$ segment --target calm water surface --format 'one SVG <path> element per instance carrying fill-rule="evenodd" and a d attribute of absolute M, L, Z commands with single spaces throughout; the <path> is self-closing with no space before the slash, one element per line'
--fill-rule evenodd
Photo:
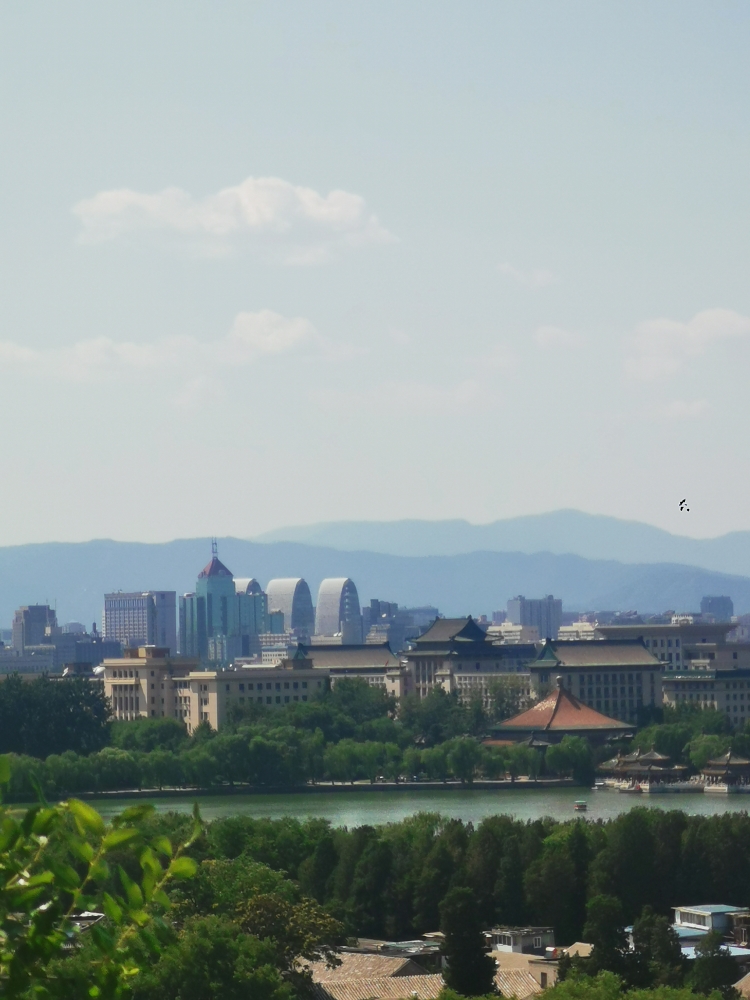
<path fill-rule="evenodd" d="M 437 812 L 445 816 L 477 824 L 490 815 L 505 814 L 524 821 L 547 816 L 564 821 L 580 814 L 591 820 L 611 819 L 636 806 L 668 810 L 680 809 L 691 815 L 711 815 L 732 811 L 750 811 L 750 795 L 667 794 L 658 796 L 622 794 L 614 790 L 588 790 L 576 788 L 542 790 L 391 792 L 364 792 L 257 795 L 209 796 L 198 799 L 203 817 L 208 820 L 237 815 L 274 818 L 289 817 L 300 819 L 323 817 L 336 826 L 376 825 L 399 821 L 421 812 Z M 159 811 L 191 812 L 194 799 L 154 798 L 147 799 L 91 800 L 104 817 L 112 815 L 132 804 L 150 802 Z M 577 799 L 586 799 L 589 810 L 584 814 L 574 813 L 573 804 Z"/>

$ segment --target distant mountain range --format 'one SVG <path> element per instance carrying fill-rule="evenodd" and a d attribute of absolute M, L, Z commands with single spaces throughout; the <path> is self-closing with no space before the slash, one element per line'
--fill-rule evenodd
<path fill-rule="evenodd" d="M 697 609 L 704 594 L 729 594 L 738 613 L 750 612 L 750 578 L 713 572 L 702 568 L 665 563 L 637 564 L 559 554 L 479 551 L 449 555 L 404 556 L 291 542 L 256 542 L 227 538 L 219 540 L 219 556 L 237 577 L 256 576 L 264 587 L 275 576 L 303 576 L 310 585 L 314 600 L 320 580 L 328 576 L 349 576 L 356 582 L 362 603 L 374 597 L 408 606 L 434 604 L 447 615 L 483 614 L 505 607 L 508 598 L 520 593 L 530 597 L 553 593 L 570 610 L 613 610 L 635 608 L 643 612 Z M 181 593 L 194 589 L 197 574 L 210 559 L 210 539 L 189 539 L 157 544 L 93 541 L 85 543 L 50 543 L 0 548 L 0 623 L 9 625 L 15 608 L 26 603 L 57 603 L 59 621 L 80 620 L 90 628 L 92 621 L 100 622 L 105 590 L 171 589 Z"/>
<path fill-rule="evenodd" d="M 401 556 L 455 555 L 479 551 L 502 552 L 573 554 L 589 559 L 615 560 L 625 563 L 678 563 L 731 574 L 750 575 L 750 531 L 735 532 L 711 539 L 697 539 L 676 535 L 647 524 L 572 510 L 560 510 L 547 513 L 510 518 L 483 525 L 475 525 L 463 520 L 434 521 L 406 520 L 387 522 L 333 522 L 280 529 L 257 536 L 254 540 L 264 542 L 288 541 L 347 550 L 361 550 Z"/>

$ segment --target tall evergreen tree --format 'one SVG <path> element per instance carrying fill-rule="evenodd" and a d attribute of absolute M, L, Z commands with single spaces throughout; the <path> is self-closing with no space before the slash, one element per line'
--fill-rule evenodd
<path fill-rule="evenodd" d="M 493 987 L 495 968 L 494 960 L 487 954 L 479 916 L 472 891 L 468 888 L 456 887 L 448 892 L 440 906 L 441 928 L 445 936 L 443 950 L 447 963 L 444 975 L 447 985 L 464 996 L 475 997 L 489 993 Z"/>

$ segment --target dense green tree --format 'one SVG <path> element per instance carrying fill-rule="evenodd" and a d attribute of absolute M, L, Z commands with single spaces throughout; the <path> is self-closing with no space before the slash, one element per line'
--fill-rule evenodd
<path fill-rule="evenodd" d="M 276 964 L 276 953 L 272 942 L 249 935 L 236 923 L 225 917 L 210 915 L 189 920 L 175 942 L 165 949 L 154 966 L 143 971 L 133 982 L 133 1000 L 248 1000 L 293 1000 L 294 994 L 291 984 L 284 981 L 281 970 Z"/>
<path fill-rule="evenodd" d="M 447 754 L 447 761 L 450 772 L 463 783 L 472 784 L 479 764 L 482 759 L 482 751 L 476 740 L 465 737 L 449 741 L 445 746 Z"/>
<path fill-rule="evenodd" d="M 651 906 L 646 906 L 633 926 L 633 941 L 634 951 L 641 956 L 648 971 L 648 985 L 681 986 L 684 975 L 684 963 L 679 940 L 668 919 L 662 915 L 656 914 Z"/>
<path fill-rule="evenodd" d="M 108 743 L 111 709 L 101 687 L 82 677 L 72 677 L 53 681 L 44 676 L 29 682 L 22 680 L 19 675 L 11 675 L 0 684 L 0 753 L 26 754 L 41 758 L 71 750 L 85 755 L 103 748 Z"/>
<path fill-rule="evenodd" d="M 182 721 L 172 718 L 143 718 L 130 721 L 116 721 L 111 724 L 111 744 L 125 750 L 147 752 L 155 750 L 178 751 L 188 744 L 189 739 L 186 727 Z"/>
<path fill-rule="evenodd" d="M 739 966 L 725 946 L 721 935 L 715 931 L 711 931 L 698 942 L 695 948 L 696 957 L 686 981 L 696 993 L 710 994 L 713 990 L 718 990 L 726 1000 L 738 997 L 733 987 L 740 977 Z"/>
<path fill-rule="evenodd" d="M 624 954 L 627 950 L 627 942 L 624 930 L 625 923 L 623 906 L 618 898 L 606 895 L 596 895 L 588 901 L 586 909 L 586 922 L 583 929 L 583 939 L 593 945 L 590 966 L 593 971 L 607 970 L 617 972 L 622 971 Z"/>
<path fill-rule="evenodd" d="M 456 887 L 447 892 L 440 905 L 440 927 L 444 935 L 442 950 L 447 963 L 443 975 L 448 986 L 464 996 L 474 997 L 489 993 L 493 988 L 495 968 L 494 960 L 487 953 L 480 919 L 471 889 Z"/>

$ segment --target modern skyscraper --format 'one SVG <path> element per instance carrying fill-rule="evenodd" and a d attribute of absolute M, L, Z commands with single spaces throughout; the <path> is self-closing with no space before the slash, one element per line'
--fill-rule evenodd
<path fill-rule="evenodd" d="M 180 654 L 184 656 L 198 657 L 205 661 L 224 663 L 253 652 L 254 637 L 268 630 L 268 608 L 266 595 L 256 580 L 251 578 L 234 579 L 231 571 L 219 560 L 215 540 L 212 545 L 212 559 L 198 576 L 195 592 L 179 597 Z"/>
<path fill-rule="evenodd" d="M 177 648 L 176 621 L 176 592 L 168 591 L 116 592 L 105 594 L 103 621 L 103 633 L 106 639 L 113 639 L 133 648 L 143 645 L 152 645 L 167 649 L 174 655 Z"/>
<path fill-rule="evenodd" d="M 329 578 L 322 581 L 319 588 L 315 619 L 315 635 L 334 635 L 340 633 L 347 643 L 362 643 L 362 618 L 357 590 L 353 582 L 348 578 Z"/>
<path fill-rule="evenodd" d="M 268 608 L 269 612 L 280 611 L 284 614 L 284 630 L 289 631 L 294 631 L 302 636 L 311 636 L 315 629 L 315 616 L 309 587 L 305 580 L 300 578 L 279 578 L 270 581 L 267 586 Z"/>
<path fill-rule="evenodd" d="M 523 596 L 518 596 L 507 602 L 507 622 L 517 625 L 536 626 L 541 639 L 556 639 L 562 620 L 562 600 L 554 598 L 551 594 L 541 599 L 527 599 Z"/>
<path fill-rule="evenodd" d="M 728 596 L 704 596 L 701 601 L 701 615 L 712 615 L 716 621 L 730 621 L 734 614 L 734 608 L 732 599 Z"/>
<path fill-rule="evenodd" d="M 15 650 L 22 652 L 26 646 L 36 646 L 44 644 L 47 628 L 57 628 L 56 612 L 47 605 L 33 605 L 20 607 L 15 613 L 12 626 L 12 644 Z"/>

